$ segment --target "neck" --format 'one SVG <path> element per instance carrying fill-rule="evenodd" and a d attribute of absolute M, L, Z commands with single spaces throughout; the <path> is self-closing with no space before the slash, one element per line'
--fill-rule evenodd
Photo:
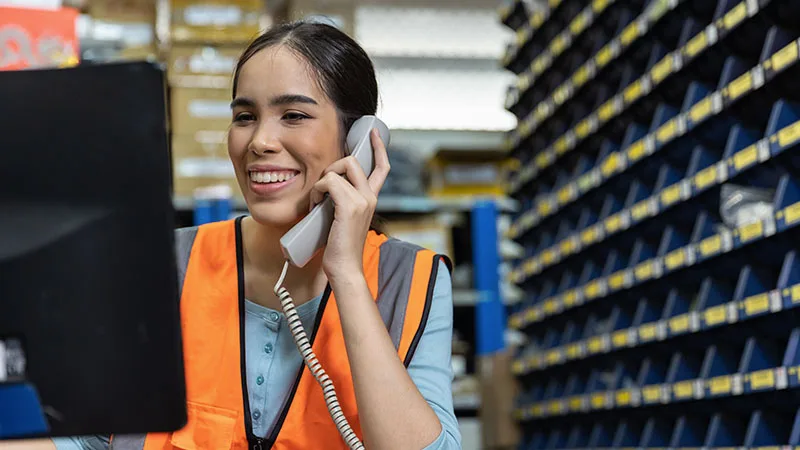
<path fill-rule="evenodd" d="M 246 294 L 250 300 L 271 308 L 280 309 L 277 298 L 272 294 L 272 290 L 282 271 L 285 261 L 279 242 L 284 233 L 288 231 L 290 227 L 282 228 L 274 227 L 258 223 L 251 217 L 247 217 L 242 220 L 242 235 L 244 254 Z M 287 288 L 295 300 L 295 304 L 301 304 L 319 294 L 323 291 L 327 280 L 322 269 L 321 253 L 313 258 L 307 265 L 301 268 L 290 265 L 283 286 Z"/>

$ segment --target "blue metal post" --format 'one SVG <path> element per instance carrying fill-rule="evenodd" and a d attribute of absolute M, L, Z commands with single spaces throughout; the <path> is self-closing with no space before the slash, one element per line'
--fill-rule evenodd
<path fill-rule="evenodd" d="M 474 287 L 480 294 L 480 299 L 475 310 L 476 342 L 476 356 L 488 355 L 504 350 L 505 311 L 501 296 L 499 269 L 500 260 L 498 248 L 498 233 L 497 229 L 498 211 L 494 201 L 480 201 L 475 203 L 471 211 L 473 260 L 474 270 Z"/>

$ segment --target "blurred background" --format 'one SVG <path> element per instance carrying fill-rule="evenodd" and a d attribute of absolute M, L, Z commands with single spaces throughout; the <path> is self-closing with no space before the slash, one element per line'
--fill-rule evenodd
<path fill-rule="evenodd" d="M 145 59 L 162 63 L 167 69 L 174 199 L 178 214 L 176 226 L 199 224 L 241 214 L 245 209 L 227 153 L 225 135 L 230 123 L 230 87 L 233 68 L 243 47 L 260 31 L 277 22 L 300 19 L 331 23 L 351 35 L 369 52 L 376 67 L 380 94 L 379 115 L 392 130 L 389 152 L 392 170 L 380 196 L 378 210 L 392 235 L 450 255 L 455 264 L 454 280 L 455 326 L 453 343 L 454 397 L 466 448 L 482 448 L 480 383 L 476 374 L 478 344 L 476 314 L 481 295 L 476 288 L 476 258 L 494 275 L 482 283 L 497 286 L 504 267 L 497 271 L 498 228 L 508 228 L 516 203 L 504 195 L 503 174 L 510 168 L 503 145 L 504 133 L 514 128 L 517 118 L 503 107 L 503 97 L 515 77 L 499 64 L 514 33 L 498 19 L 500 4 L 494 0 L 455 0 L 449 1 L 391 0 L 0 0 L 0 71 Z M 501 249 L 508 258 L 521 256 L 520 250 L 508 240 Z M 509 284 L 502 286 L 510 301 L 519 300 L 519 293 Z M 494 333 L 502 336 L 503 320 L 498 314 Z M 503 416 L 511 420 L 510 406 Z"/>

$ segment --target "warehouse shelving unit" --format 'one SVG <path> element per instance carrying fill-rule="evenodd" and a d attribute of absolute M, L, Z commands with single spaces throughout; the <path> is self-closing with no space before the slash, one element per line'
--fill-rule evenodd
<path fill-rule="evenodd" d="M 789 0 L 714 0 L 576 1 L 550 1 L 548 11 L 526 19 L 527 7 L 513 3 L 502 10 L 501 21 L 518 32 L 502 64 L 519 75 L 506 100 L 506 107 L 518 117 L 518 127 L 507 135 L 508 153 L 519 161 L 519 169 L 508 177 L 508 192 L 521 206 L 508 234 L 526 249 L 509 276 L 525 293 L 508 318 L 510 326 L 528 337 L 512 365 L 521 387 L 514 413 L 525 436 L 520 448 L 785 448 L 800 446 L 800 330 L 797 326 L 800 285 L 800 95 L 797 86 L 800 75 L 800 3 Z M 759 210 L 735 221 L 727 213 L 731 202 L 740 201 L 757 187 L 765 197 Z"/>

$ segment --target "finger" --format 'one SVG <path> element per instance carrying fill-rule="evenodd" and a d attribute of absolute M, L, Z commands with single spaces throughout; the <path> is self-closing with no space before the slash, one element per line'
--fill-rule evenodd
<path fill-rule="evenodd" d="M 362 195 L 355 189 L 356 188 L 340 175 L 334 172 L 329 172 L 320 179 L 312 188 L 310 195 L 311 208 L 322 201 L 327 193 L 338 207 L 342 205 L 351 205 L 366 201 Z"/>
<path fill-rule="evenodd" d="M 374 168 L 369 178 L 369 184 L 373 193 L 377 196 L 384 184 L 390 170 L 390 165 L 388 155 L 385 144 L 383 142 L 377 129 L 373 129 L 371 133 L 371 139 L 375 164 L 374 163 Z"/>
<path fill-rule="evenodd" d="M 349 182 L 354 186 L 357 191 L 362 193 L 368 199 L 374 196 L 372 189 L 365 173 L 359 162 L 352 156 L 347 156 L 336 161 L 323 171 L 323 175 L 330 173 L 335 173 L 339 175 L 344 175 Z"/>

